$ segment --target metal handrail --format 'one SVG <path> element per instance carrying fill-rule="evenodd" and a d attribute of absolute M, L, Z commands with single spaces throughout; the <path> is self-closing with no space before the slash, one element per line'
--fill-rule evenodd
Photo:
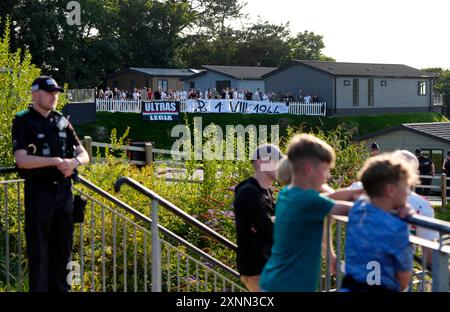
<path fill-rule="evenodd" d="M 152 219 L 144 215 L 130 206 L 123 202 L 97 186 L 83 177 L 78 175 L 77 181 L 98 194 L 112 202 L 116 205 L 122 208 L 131 214 L 136 218 L 145 223 L 150 224 L 152 223 Z M 158 223 L 158 228 L 161 232 L 182 244 L 193 252 L 200 256 L 205 258 L 210 261 L 215 265 L 221 268 L 236 277 L 239 277 L 239 273 L 203 251 L 197 247 L 193 245 L 181 237 L 172 232 Z"/>
<path fill-rule="evenodd" d="M 438 219 L 433 218 L 414 214 L 401 219 L 409 224 L 414 225 L 420 226 L 428 229 L 437 231 L 445 234 L 449 234 L 450 228 L 450 222 L 445 221 Z M 435 250 L 439 250 L 450 254 L 450 246 L 443 246 L 438 243 L 426 240 L 423 241 L 427 244 L 423 246 Z M 331 215 L 331 218 L 339 222 L 348 223 L 348 216 L 335 215 Z M 415 241 L 419 239 L 417 236 L 410 234 L 409 237 L 411 242 Z M 398 217 L 397 215 L 393 214 L 394 216 Z"/>
<path fill-rule="evenodd" d="M 137 219 L 147 224 L 152 224 L 152 219 L 146 216 L 125 203 L 118 199 L 80 175 L 78 175 L 75 180 L 104 198 L 121 208 L 132 215 Z M 239 273 L 220 261 L 200 249 L 158 223 L 158 230 L 172 239 L 183 245 L 191 251 L 199 256 L 204 258 L 212 264 L 222 269 L 235 277 L 239 278 Z M 0 167 L 0 174 L 10 173 L 14 173 L 19 170 L 15 167 Z M 158 196 L 158 200 L 165 201 L 165 200 Z"/>
<path fill-rule="evenodd" d="M 126 184 L 133 188 L 144 195 L 154 200 L 157 200 L 162 206 L 166 208 L 177 216 L 181 218 L 188 223 L 194 226 L 210 237 L 221 243 L 225 246 L 234 251 L 237 251 L 237 245 L 232 242 L 220 234 L 208 227 L 204 224 L 182 210 L 172 203 L 157 194 L 144 186 L 138 182 L 131 178 L 125 177 L 119 177 L 114 186 L 115 191 L 119 192 L 122 185 Z"/>
<path fill-rule="evenodd" d="M 125 183 L 139 191 L 145 195 L 153 199 L 158 200 L 161 204 L 186 221 L 192 224 L 233 250 L 237 250 L 237 246 L 226 238 L 219 234 L 180 209 L 170 202 L 155 193 L 131 178 L 120 177 L 116 182 L 114 186 L 115 191 L 119 192 L 121 186 Z M 404 221 L 410 224 L 424 227 L 428 229 L 435 230 L 446 234 L 450 234 L 450 222 L 419 215 L 415 214 L 403 218 Z M 151 222 L 151 219 L 144 215 L 134 209 L 93 184 L 81 176 L 78 176 L 78 180 L 84 185 L 126 210 L 138 218 L 145 222 Z M 15 167 L 0 167 L 0 174 L 10 173 L 14 173 L 19 170 Z M 160 230 L 164 231 L 163 226 Z M 176 236 L 173 232 L 171 234 Z"/>
<path fill-rule="evenodd" d="M 0 167 L 0 174 L 13 173 L 17 172 L 19 170 L 15 167 Z"/>
<path fill-rule="evenodd" d="M 417 214 L 413 214 L 415 215 L 409 215 L 401 219 L 408 223 L 414 225 L 420 226 L 429 229 L 437 231 L 441 233 L 450 234 L 450 222 L 445 221 L 438 219 L 433 218 L 419 215 Z"/>
<path fill-rule="evenodd" d="M 450 234 L 450 222 L 442 220 L 429 217 L 423 216 L 417 214 L 413 214 L 400 219 L 412 225 L 420 226 L 428 229 L 433 230 L 446 234 Z M 348 216 L 331 215 L 333 219 L 343 222 L 348 222 Z M 393 215 L 398 217 L 395 213 Z"/>
<path fill-rule="evenodd" d="M 444 244 L 442 234 L 438 241 L 431 241 L 409 234 L 409 242 L 414 245 L 425 247 L 433 251 L 433 258 L 429 263 L 427 257 L 423 251 L 421 258 L 415 254 L 413 255 L 415 263 L 422 266 L 422 270 L 415 273 L 417 281 L 410 280 L 410 289 L 412 289 L 413 283 L 422 283 L 418 291 L 424 291 L 425 276 L 431 276 L 433 291 L 442 291 L 447 292 L 449 287 L 448 258 L 450 254 L 450 246 Z M 325 291 L 338 291 L 341 287 L 342 277 L 344 273 L 341 270 L 342 261 L 341 256 L 343 248 L 342 239 L 342 224 L 348 223 L 348 216 L 331 215 L 326 219 L 327 237 L 327 251 L 325 271 Z M 329 269 L 329 264 L 328 260 L 331 256 L 331 249 L 329 244 L 330 240 L 331 224 L 330 219 L 336 220 L 336 256 L 337 254 L 336 265 L 337 269 L 336 274 L 336 289 L 331 290 L 331 275 Z M 447 230 L 446 227 L 449 223 L 445 221 L 444 227 L 435 224 L 431 225 L 430 219 L 435 219 L 414 215 L 403 219 L 408 223 L 427 227 L 431 227 L 436 230 Z"/>

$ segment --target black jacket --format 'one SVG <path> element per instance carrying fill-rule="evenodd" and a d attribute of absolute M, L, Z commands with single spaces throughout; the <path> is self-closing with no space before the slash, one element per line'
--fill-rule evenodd
<path fill-rule="evenodd" d="M 432 172 L 432 160 L 429 158 L 423 155 L 421 155 L 417 157 L 419 162 L 419 171 L 421 175 L 430 175 Z"/>
<path fill-rule="evenodd" d="M 75 147 L 81 144 L 71 124 L 60 112 L 54 111 L 50 112 L 47 118 L 43 116 L 33 108 L 31 107 L 26 110 L 20 112 L 14 117 L 12 128 L 12 132 L 13 150 L 14 152 L 20 149 L 27 151 L 27 154 L 44 157 L 73 158 Z M 39 182 L 61 182 L 68 179 L 64 178 L 59 170 L 54 167 L 45 167 L 47 168 L 29 169 L 19 169 L 20 176 L 26 179 L 25 184 L 36 178 Z"/>
<path fill-rule="evenodd" d="M 273 223 L 270 217 L 274 215 L 274 202 L 271 190 L 263 189 L 256 180 L 252 177 L 238 184 L 235 190 L 235 199 L 234 203 L 238 250 L 237 253 L 237 266 L 240 274 L 250 276 L 261 274 L 262 270 L 270 255 L 273 242 Z"/>
<path fill-rule="evenodd" d="M 444 172 L 446 173 L 447 177 L 450 177 L 450 162 L 448 158 L 446 158 L 444 162 Z"/>

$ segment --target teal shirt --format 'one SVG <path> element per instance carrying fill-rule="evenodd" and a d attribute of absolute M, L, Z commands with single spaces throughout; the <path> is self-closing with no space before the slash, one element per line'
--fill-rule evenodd
<path fill-rule="evenodd" d="M 305 291 L 312 292 L 317 290 L 320 276 L 321 260 L 321 247 L 324 219 L 334 205 L 334 201 L 313 190 L 303 190 L 297 187 L 288 187 L 282 189 L 279 194 L 275 209 L 274 242 L 271 256 L 265 266 L 260 279 L 260 287 L 265 291 Z"/>

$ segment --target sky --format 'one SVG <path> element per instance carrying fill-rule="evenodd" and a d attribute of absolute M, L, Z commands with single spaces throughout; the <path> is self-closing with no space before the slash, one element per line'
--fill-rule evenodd
<path fill-rule="evenodd" d="M 247 3 L 244 11 L 249 15 L 248 19 L 253 22 L 260 18 L 276 24 L 289 22 L 291 32 L 295 34 L 307 30 L 323 36 L 325 47 L 322 51 L 325 55 L 335 58 L 338 62 L 350 62 L 404 64 L 417 68 L 440 67 L 450 69 L 450 25 L 446 19 L 450 10 L 450 0 L 378 0 L 374 1 L 364 0 L 240 0 Z"/>

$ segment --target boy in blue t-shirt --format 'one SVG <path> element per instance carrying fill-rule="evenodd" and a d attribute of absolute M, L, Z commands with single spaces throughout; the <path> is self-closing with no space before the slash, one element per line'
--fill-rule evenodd
<path fill-rule="evenodd" d="M 264 291 L 317 291 L 320 276 L 321 256 L 321 248 L 324 218 L 330 213 L 345 215 L 353 204 L 345 201 L 335 201 L 320 194 L 319 191 L 330 176 L 330 168 L 334 165 L 335 159 L 334 149 L 325 142 L 311 135 L 302 134 L 294 137 L 289 145 L 287 154 L 291 165 L 292 173 L 290 185 L 286 186 L 279 194 L 275 209 L 274 240 L 271 255 L 263 270 L 260 281 L 260 288 Z M 361 190 L 335 192 L 329 197 L 339 200 L 352 198 L 361 192 Z"/>
<path fill-rule="evenodd" d="M 347 227 L 345 248 L 346 266 L 346 275 L 343 281 L 342 287 L 344 291 L 401 291 L 407 288 L 411 275 L 413 255 L 409 239 L 408 225 L 391 212 L 398 213 L 401 217 L 410 211 L 406 206 L 408 193 L 411 187 L 417 180 L 417 175 L 412 167 L 408 163 L 397 157 L 393 157 L 392 154 L 385 154 L 369 159 L 366 163 L 360 173 L 360 180 L 371 201 L 361 200 L 356 202 L 349 214 L 349 221 Z"/>

